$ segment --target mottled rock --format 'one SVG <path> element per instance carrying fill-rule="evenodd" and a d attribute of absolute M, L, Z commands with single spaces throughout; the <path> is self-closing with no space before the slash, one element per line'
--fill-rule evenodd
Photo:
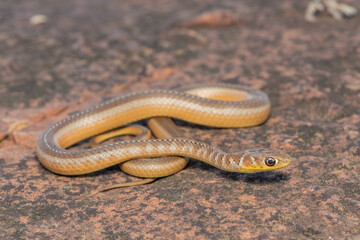
<path fill-rule="evenodd" d="M 182 1 L 155 0 L 145 1 L 50 1 L 0 1 L 0 105 L 0 239 L 272 239 L 360 239 L 360 124 L 360 96 L 359 87 L 360 65 L 360 17 L 337 21 L 324 14 L 315 24 L 306 23 L 303 17 L 307 1 L 288 0 L 270 1 L 266 0 Z M 36 140 L 43 130 L 69 114 L 109 98 L 140 90 L 159 88 L 169 89 L 201 82 L 217 82 L 238 83 L 262 89 L 269 95 L 272 103 L 272 113 L 268 121 L 260 126 L 241 129 L 220 129 L 204 127 L 177 121 L 185 136 L 203 141 L 228 151 L 235 151 L 260 147 L 279 148 L 291 154 L 295 160 L 288 167 L 274 172 L 250 174 L 228 173 L 194 160 L 182 172 L 147 185 L 113 190 L 88 197 L 84 195 L 109 185 L 134 180 L 114 167 L 84 176 L 68 177 L 54 174 L 43 167 L 35 155 Z M 44 24 L 29 26 L 29 19 L 40 12 L 50 19 Z M 349 0 L 345 2 L 359 9 L 359 1 Z M 76 148 L 88 147 L 85 142 Z"/>

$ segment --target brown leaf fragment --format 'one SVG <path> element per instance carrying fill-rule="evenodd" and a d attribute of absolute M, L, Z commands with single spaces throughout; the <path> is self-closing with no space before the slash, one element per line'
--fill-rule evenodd
<path fill-rule="evenodd" d="M 171 67 L 159 69 L 155 69 L 152 65 L 146 65 L 143 71 L 143 75 L 145 75 L 145 77 L 141 78 L 145 81 L 155 81 L 161 79 L 167 78 L 174 74 L 179 68 L 175 67 L 171 68 Z"/>
<path fill-rule="evenodd" d="M 59 105 L 61 106 L 55 106 L 48 109 L 45 114 L 45 117 L 49 117 L 56 116 L 60 114 L 66 110 L 67 110 L 68 106 L 64 105 Z M 32 120 L 35 122 L 38 122 L 34 120 L 36 119 L 34 119 Z"/>
<path fill-rule="evenodd" d="M 115 93 L 118 92 L 122 91 L 126 89 L 131 85 L 129 84 L 117 84 L 113 85 L 113 86 L 111 90 L 111 92 Z"/>
<path fill-rule="evenodd" d="M 37 141 L 38 138 L 42 131 L 38 130 L 40 131 L 21 131 L 13 132 L 9 137 L 15 145 L 22 146 L 32 150 L 36 149 Z"/>
<path fill-rule="evenodd" d="M 10 116 L 6 118 L 1 119 L 2 126 L 0 129 L 0 142 L 4 141 L 4 140 L 9 138 L 12 142 L 16 144 L 14 133 L 19 132 L 23 130 L 23 134 L 27 132 L 26 128 L 36 123 L 42 122 L 44 119 L 59 115 L 67 109 L 67 106 L 63 105 L 50 105 L 44 109 L 46 111 L 39 109 L 28 109 L 15 112 L 12 112 Z M 26 117 L 28 119 L 22 119 Z"/>
<path fill-rule="evenodd" d="M 18 131 L 24 128 L 25 128 L 31 124 L 32 122 L 28 120 L 20 120 L 18 121 L 17 121 L 11 124 L 8 129 L 8 134 L 10 134 L 16 131 Z"/>
<path fill-rule="evenodd" d="M 187 21 L 185 21 L 177 25 L 178 27 L 187 28 L 217 28 L 233 26 L 238 26 L 246 24 L 246 21 L 240 20 L 233 13 L 229 11 L 223 10 L 214 10 L 216 11 L 206 12 L 194 18 Z"/>
<path fill-rule="evenodd" d="M 2 142 L 5 138 L 6 140 L 6 138 L 8 135 L 6 133 L 0 132 L 0 142 Z"/>

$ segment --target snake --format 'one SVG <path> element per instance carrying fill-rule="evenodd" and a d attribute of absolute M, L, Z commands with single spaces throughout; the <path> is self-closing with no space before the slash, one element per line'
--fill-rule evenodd
<path fill-rule="evenodd" d="M 76 112 L 48 127 L 40 136 L 37 144 L 36 153 L 39 160 L 45 168 L 57 174 L 64 175 L 82 175 L 98 171 L 119 164 L 125 172 L 134 176 L 152 179 L 173 174 L 183 169 L 190 158 L 201 161 L 228 172 L 250 173 L 270 171 L 285 167 L 291 162 L 291 156 L 279 149 L 256 148 L 233 152 L 226 152 L 201 141 L 183 137 L 176 128 L 175 124 L 169 120 L 171 118 L 214 128 L 239 128 L 259 125 L 266 121 L 269 117 L 271 106 L 269 96 L 260 90 L 246 86 L 235 84 L 216 83 L 214 84 L 200 84 L 184 87 L 174 90 L 155 89 L 131 93 L 114 98 L 84 110 Z M 84 140 L 105 134 L 121 127 L 149 118 L 149 124 L 160 138 L 123 140 L 86 149 L 75 150 L 70 147 Z M 100 142 L 108 137 L 104 137 L 97 142 Z M 135 132 L 142 132 L 133 128 Z"/>

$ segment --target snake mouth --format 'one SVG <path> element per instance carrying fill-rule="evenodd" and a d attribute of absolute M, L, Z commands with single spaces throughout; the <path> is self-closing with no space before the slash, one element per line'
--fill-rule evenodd
<path fill-rule="evenodd" d="M 267 168 L 259 168 L 261 167 L 253 168 L 248 168 L 246 172 L 247 173 L 255 173 L 262 172 L 273 171 L 279 169 L 280 169 L 287 166 L 289 163 L 286 164 L 281 166 L 278 166 L 274 167 L 276 166 L 269 168 L 271 167 Z M 244 172 L 243 170 L 242 172 Z"/>
<path fill-rule="evenodd" d="M 274 166 L 274 168 L 269 168 L 268 171 L 276 170 L 279 169 L 283 168 L 287 166 L 291 163 L 291 160 L 287 162 L 277 166 Z"/>

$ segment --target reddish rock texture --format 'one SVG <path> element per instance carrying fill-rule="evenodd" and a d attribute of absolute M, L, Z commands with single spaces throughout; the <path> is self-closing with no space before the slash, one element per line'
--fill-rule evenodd
<path fill-rule="evenodd" d="M 323 13 L 314 24 L 306 23 L 303 18 L 306 2 L 297 0 L 185 1 L 152 0 L 148 1 L 83 0 L 70 1 L 5 0 L 0 2 L 0 192 L 0 239 L 273 239 L 360 239 L 360 110 L 360 16 L 338 22 Z M 139 90 L 159 88 L 169 89 L 193 83 L 217 82 L 242 83 L 263 90 L 269 94 L 273 106 L 271 118 L 261 126 L 243 129 L 214 129 L 178 123 L 186 136 L 201 140 L 229 151 L 260 147 L 280 148 L 294 156 L 293 163 L 286 168 L 275 172 L 252 174 L 227 173 L 200 162 L 192 161 L 186 169 L 177 174 L 146 185 L 109 191 L 90 197 L 84 195 L 108 185 L 133 180 L 115 167 L 81 177 L 67 177 L 56 175 L 42 167 L 34 153 L 38 136 L 49 125 L 73 112 L 108 98 Z M 46 15 L 45 23 L 31 24 L 29 19 L 36 14 Z M 344 1 L 360 9 L 358 0 Z"/>

